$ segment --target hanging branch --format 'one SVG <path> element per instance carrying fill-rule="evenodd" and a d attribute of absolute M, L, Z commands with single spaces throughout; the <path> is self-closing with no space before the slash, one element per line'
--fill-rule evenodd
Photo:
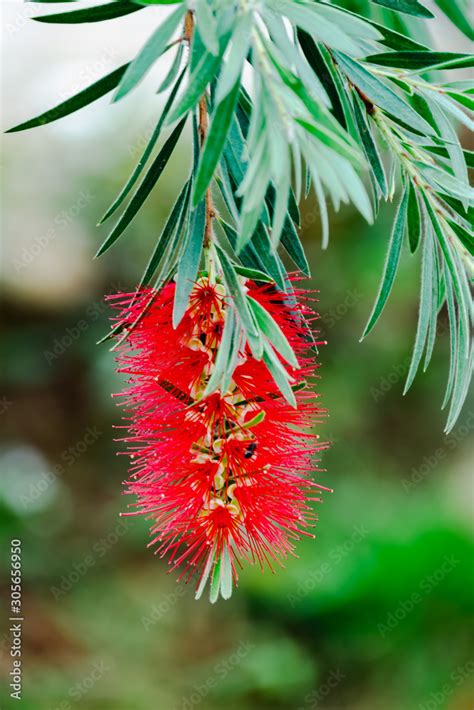
<path fill-rule="evenodd" d="M 398 202 L 377 298 L 362 337 L 368 336 L 381 314 L 393 287 L 406 242 L 410 255 L 419 254 L 421 278 L 419 319 L 405 391 L 410 387 L 422 361 L 426 371 L 434 348 L 439 312 L 446 306 L 450 326 L 451 356 L 444 406 L 450 403 L 446 431 L 453 429 L 466 397 L 472 373 L 472 280 L 473 274 L 472 191 L 467 177 L 474 157 L 459 144 L 457 125 L 472 128 L 472 81 L 445 79 L 448 71 L 473 67 L 472 55 L 431 50 L 424 22 L 434 16 L 419 0 L 370 0 L 359 14 L 321 0 L 264 0 L 259 3 L 192 0 L 175 4 L 135 57 L 63 103 L 11 129 L 11 133 L 59 120 L 113 91 L 113 101 L 133 98 L 133 91 L 166 52 L 174 57 L 157 90 L 168 94 L 151 137 L 134 171 L 100 222 L 122 211 L 96 255 L 102 255 L 118 241 L 150 196 L 188 127 L 192 129 L 193 161 L 134 294 L 111 299 L 119 313 L 111 333 L 121 368 L 130 377 L 130 449 L 133 467 L 128 489 L 137 497 L 139 510 L 152 517 L 154 540 L 174 567 L 182 566 L 187 579 L 197 573 L 197 597 L 209 581 L 211 600 L 229 597 L 242 560 L 272 565 L 293 552 L 294 540 L 307 532 L 314 519 L 307 503 L 317 486 L 306 475 L 314 465 L 310 456 L 326 446 L 312 441 L 310 431 L 324 412 L 315 404 L 305 382 L 314 374 L 312 316 L 281 258 L 284 252 L 304 276 L 310 271 L 298 234 L 300 202 L 313 190 L 319 207 L 323 249 L 329 245 L 328 199 L 336 210 L 350 202 L 372 224 L 383 199 Z M 97 22 L 141 11 L 153 0 L 121 0 L 96 6 L 43 15 L 36 21 L 63 24 Z M 461 2 L 438 0 L 437 5 L 466 36 L 473 35 Z"/>

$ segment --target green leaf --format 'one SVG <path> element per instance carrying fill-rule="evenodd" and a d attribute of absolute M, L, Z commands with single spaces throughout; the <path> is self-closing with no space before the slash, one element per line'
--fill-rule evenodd
<path fill-rule="evenodd" d="M 379 151 L 366 116 L 365 106 L 355 91 L 353 93 L 353 100 L 354 112 L 356 123 L 364 150 L 376 181 L 384 198 L 387 199 L 388 195 L 388 185 L 385 171 Z"/>
<path fill-rule="evenodd" d="M 206 225 L 206 204 L 204 199 L 198 205 L 192 214 L 190 228 L 184 238 L 179 260 L 176 281 L 176 288 L 173 313 L 173 326 L 175 329 L 180 322 L 188 306 L 189 297 L 194 285 L 198 273 L 205 233 Z"/>
<path fill-rule="evenodd" d="M 181 6 L 172 13 L 160 24 L 128 67 L 118 86 L 117 90 L 112 101 L 118 101 L 130 92 L 143 78 L 150 69 L 154 63 L 163 53 L 167 48 L 167 44 L 176 30 L 186 11 L 185 6 Z"/>
<path fill-rule="evenodd" d="M 296 229 L 294 217 L 288 211 L 283 227 L 280 240 L 281 244 L 300 271 L 307 276 L 310 276 L 310 268 L 301 242 Z M 274 191 L 270 190 L 267 194 L 266 199 L 270 214 L 273 215 L 274 201 Z"/>
<path fill-rule="evenodd" d="M 219 50 L 218 33 L 218 29 L 217 20 L 212 8 L 208 1 L 209 0 L 197 0 L 194 6 L 196 21 L 203 42 L 207 50 L 212 54 L 217 55 Z"/>
<path fill-rule="evenodd" d="M 133 196 L 130 202 L 119 220 L 96 254 L 96 258 L 109 249 L 121 235 L 140 209 L 164 170 L 185 125 L 186 119 L 184 118 L 174 129 L 155 159 L 145 177 Z"/>
<path fill-rule="evenodd" d="M 228 368 L 229 362 L 232 358 L 232 352 L 238 343 L 238 332 L 235 314 L 235 310 L 231 307 L 227 307 L 226 312 L 224 327 L 221 340 L 210 377 L 203 394 L 203 399 L 218 390 L 224 392 L 223 382 L 226 371 Z"/>
<path fill-rule="evenodd" d="M 242 286 L 239 281 L 234 267 L 227 255 L 220 246 L 216 244 L 216 250 L 221 266 L 226 287 L 236 307 L 245 328 L 248 334 L 258 337 L 259 335 L 252 318 Z"/>
<path fill-rule="evenodd" d="M 398 12 L 425 18 L 432 18 L 433 14 L 426 8 L 416 0 L 370 0 L 374 3 L 395 11 Z"/>
<path fill-rule="evenodd" d="M 450 226 L 463 245 L 468 251 L 471 256 L 474 256 L 474 238 L 473 234 L 469 232 L 460 225 L 453 221 L 449 220 Z"/>
<path fill-rule="evenodd" d="M 242 67 L 250 49 L 252 22 L 252 14 L 247 12 L 239 17 L 233 30 L 231 39 L 232 45 L 220 74 L 217 86 L 215 99 L 217 104 L 223 100 L 225 96 L 229 93 L 236 83 L 240 83 L 240 79 L 242 71 Z"/>
<path fill-rule="evenodd" d="M 410 182 L 407 212 L 407 228 L 410 251 L 413 255 L 416 251 L 419 244 L 423 229 L 423 220 L 421 212 L 424 207 L 418 203 L 417 192 L 412 182 Z"/>
<path fill-rule="evenodd" d="M 261 271 L 256 269 L 244 267 L 237 264 L 234 264 L 235 271 L 240 275 L 257 282 L 275 283 L 272 277 Z"/>
<path fill-rule="evenodd" d="M 340 53 L 337 53 L 337 61 L 352 83 L 356 85 L 369 100 L 383 110 L 389 113 L 396 119 L 400 119 L 410 126 L 418 130 L 424 134 L 433 135 L 433 128 L 403 99 L 397 94 L 383 81 L 374 75 L 359 63 Z"/>
<path fill-rule="evenodd" d="M 398 51 L 376 54 L 367 56 L 364 60 L 373 64 L 401 69 L 407 69 L 428 70 L 437 64 L 439 69 L 446 65 L 450 68 L 468 68 L 474 66 L 474 59 L 473 55 L 448 52 L 422 51 Z"/>
<path fill-rule="evenodd" d="M 374 307 L 362 336 L 362 339 L 371 331 L 382 312 L 392 288 L 400 258 L 402 243 L 406 225 L 409 189 L 405 187 L 396 215 L 388 249 L 383 276 L 380 286 L 379 291 Z"/>
<path fill-rule="evenodd" d="M 115 212 L 125 199 L 141 174 L 161 134 L 162 127 L 171 107 L 184 75 L 184 70 L 183 70 L 168 98 L 156 126 L 144 151 L 138 163 L 129 179 L 117 197 L 99 222 L 99 225 L 103 223 Z"/>
<path fill-rule="evenodd" d="M 421 287 L 418 322 L 414 348 L 408 374 L 403 393 L 404 395 L 409 390 L 418 369 L 425 346 L 432 309 L 432 288 L 431 284 L 434 267 L 434 253 L 433 236 L 429 231 L 424 239 L 421 276 Z"/>
<path fill-rule="evenodd" d="M 332 132 L 322 124 L 315 124 L 304 119 L 296 118 L 296 122 L 300 125 L 308 132 L 329 148 L 337 152 L 348 159 L 360 165 L 362 161 L 360 153 L 351 146 L 348 142 L 344 140 L 337 134 Z"/>
<path fill-rule="evenodd" d="M 189 80 L 188 86 L 171 116 L 168 120 L 169 125 L 185 114 L 196 105 L 204 93 L 208 84 L 214 79 L 220 65 L 225 48 L 229 35 L 227 34 L 225 38 L 221 38 L 219 55 L 214 55 L 209 52 L 205 52 L 191 74 Z"/>
<path fill-rule="evenodd" d="M 215 556 L 215 550 L 211 551 L 213 552 L 209 552 L 198 586 L 195 593 L 195 599 L 198 600 L 200 599 L 207 583 L 212 569 L 214 564 Z"/>
<path fill-rule="evenodd" d="M 426 91 L 425 98 L 428 103 L 440 135 L 448 153 L 451 161 L 451 167 L 456 178 L 467 187 L 469 187 L 469 182 L 468 173 L 463 151 L 459 141 L 457 133 L 454 127 L 437 103 L 428 96 Z M 464 199 L 464 206 L 466 210 L 469 202 Z"/>
<path fill-rule="evenodd" d="M 58 120 L 84 107 L 97 100 L 108 93 L 117 85 L 127 68 L 129 64 L 124 64 L 85 89 L 55 107 L 36 117 L 14 127 L 6 131 L 8 133 L 19 132 L 31 128 L 43 125 Z"/>
<path fill-rule="evenodd" d="M 469 0 L 466 3 L 461 0 L 435 0 L 437 5 L 446 15 L 457 28 L 467 36 L 470 40 L 474 40 L 474 29 L 472 23 L 472 18 L 469 14 Z"/>
<path fill-rule="evenodd" d="M 131 0 L 137 4 L 144 5 L 168 5 L 181 3 L 185 0 Z"/>
<path fill-rule="evenodd" d="M 367 19 L 371 24 L 377 28 L 383 37 L 380 41 L 380 44 L 395 50 L 409 50 L 422 51 L 427 49 L 426 45 L 422 44 L 414 39 L 381 24 L 371 19 Z"/>
<path fill-rule="evenodd" d="M 309 4 L 296 3 L 289 0 L 275 0 L 273 4 L 276 12 L 281 13 L 287 17 L 292 24 L 304 30 L 321 42 L 330 47 L 352 55 L 361 56 L 361 49 L 359 43 L 354 37 L 350 36 L 331 20 L 327 19 L 318 10 L 318 5 L 315 3 Z"/>
<path fill-rule="evenodd" d="M 172 63 L 170 67 L 168 72 L 162 82 L 159 86 L 157 90 L 158 94 L 168 89 L 175 80 L 177 76 L 181 66 L 182 59 L 184 52 L 184 44 L 180 43 L 176 52 Z"/>
<path fill-rule="evenodd" d="M 37 22 L 49 23 L 70 24 L 96 22 L 117 18 L 137 11 L 143 8 L 133 3 L 126 0 L 118 0 L 102 5 L 50 15 L 31 18 Z"/>
<path fill-rule="evenodd" d="M 299 364 L 292 348 L 286 337 L 277 323 L 262 305 L 252 297 L 248 296 L 247 300 L 254 315 L 257 323 L 263 333 L 268 339 L 273 346 L 292 367 L 299 368 Z"/>
<path fill-rule="evenodd" d="M 289 404 L 295 408 L 297 405 L 295 396 L 289 382 L 289 377 L 286 370 L 268 341 L 264 341 L 264 346 L 263 359 L 274 380 L 282 394 Z"/>
<path fill-rule="evenodd" d="M 452 394 L 456 375 L 458 360 L 458 345 L 457 341 L 458 335 L 458 329 L 454 296 L 452 282 L 449 274 L 445 274 L 446 292 L 446 297 L 450 334 L 450 363 L 448 380 L 446 388 L 445 395 L 441 408 L 444 409 L 448 402 Z"/>
<path fill-rule="evenodd" d="M 186 210 L 189 202 L 190 185 L 188 181 L 183 187 L 170 213 L 158 240 L 146 269 L 140 281 L 139 287 L 148 284 L 151 278 L 160 264 L 173 235 L 181 219 L 181 217 Z"/>
<path fill-rule="evenodd" d="M 240 85 L 240 79 L 228 95 L 215 108 L 201 154 L 194 187 L 193 204 L 197 204 L 203 197 L 211 181 L 225 146 L 227 135 L 237 101 Z"/>

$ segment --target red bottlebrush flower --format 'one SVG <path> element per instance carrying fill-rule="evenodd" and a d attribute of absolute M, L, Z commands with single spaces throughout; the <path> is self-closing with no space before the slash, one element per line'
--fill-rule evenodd
<path fill-rule="evenodd" d="M 254 357 L 245 339 L 241 340 L 233 373 L 225 391 L 205 392 L 215 364 L 226 320 L 233 308 L 221 283 L 212 283 L 204 276 L 193 288 L 187 312 L 176 329 L 171 325 L 175 285 L 169 283 L 159 292 L 145 289 L 133 294 L 119 294 L 110 298 L 114 307 L 120 310 L 116 323 L 126 329 L 134 324 L 118 353 L 118 370 L 130 377 L 126 397 L 128 454 L 132 460 L 127 492 L 136 496 L 135 507 L 152 520 L 150 545 L 157 545 L 157 553 L 168 556 L 172 569 L 182 567 L 181 578 L 197 577 L 197 599 L 210 578 L 211 601 L 229 597 L 242 561 L 272 566 L 294 552 L 295 542 L 314 525 L 315 517 L 310 502 L 319 499 L 319 489 L 330 490 L 315 483 L 310 476 L 315 452 L 325 447 L 311 429 L 323 412 L 316 404 L 316 395 L 304 384 L 316 369 L 301 316 L 312 311 L 304 305 L 289 306 L 281 293 L 271 286 L 246 282 L 247 293 L 273 317 L 299 360 L 299 369 L 288 366 L 280 357 L 281 365 L 291 374 L 297 406 L 293 407 L 281 394 L 264 362 Z"/>

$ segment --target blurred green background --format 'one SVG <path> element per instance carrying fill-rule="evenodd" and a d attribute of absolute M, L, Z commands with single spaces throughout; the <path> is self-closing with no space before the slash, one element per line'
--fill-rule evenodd
<path fill-rule="evenodd" d="M 363 345 L 358 342 L 377 289 L 392 213 L 390 205 L 371 229 L 349 209 L 333 216 L 331 245 L 322 253 L 317 213 L 311 200 L 303 208 L 303 236 L 314 275 L 309 285 L 319 290 L 320 329 L 329 346 L 322 349 L 319 389 L 330 414 L 319 433 L 334 444 L 323 458 L 317 480 L 336 489 L 319 508 L 318 539 L 300 543 L 298 556 L 276 575 L 245 568 L 233 600 L 211 606 L 167 574 L 166 564 L 147 550 L 147 524 L 141 520 L 117 516 L 126 507 L 120 491 L 127 465 L 113 440 L 121 415 L 110 395 L 121 387 L 107 345 L 95 346 L 108 327 L 103 294 L 135 285 L 188 165 L 189 149 L 184 143 L 148 203 L 115 248 L 98 262 L 91 259 L 107 230 L 93 227 L 133 168 L 157 117 L 162 98 L 152 95 L 165 63 L 127 101 L 110 108 L 107 99 L 57 124 L 3 139 L 3 160 L 8 178 L 3 188 L 2 361 L 0 399 L 0 510 L 2 589 L 8 599 L 10 539 L 20 538 L 23 552 L 23 700 L 9 700 L 10 647 L 6 605 L 0 636 L 1 707 L 61 710 L 305 709 L 470 710 L 474 707 L 471 621 L 473 612 L 472 457 L 473 403 L 469 401 L 454 432 L 443 436 L 444 415 L 440 410 L 449 354 L 444 313 L 433 363 L 405 398 L 401 398 L 417 319 L 418 257 L 405 256 L 393 296 L 377 329 Z M 5 3 L 3 56 L 10 60 L 2 78 L 5 126 L 10 126 L 60 101 L 128 59 L 149 33 L 151 13 L 122 19 L 100 26 L 54 28 L 29 21 L 42 8 Z M 454 31 L 444 43 L 460 45 Z"/>

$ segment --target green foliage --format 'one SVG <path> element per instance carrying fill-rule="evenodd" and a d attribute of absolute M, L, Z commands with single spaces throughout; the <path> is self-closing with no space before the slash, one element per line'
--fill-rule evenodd
<path fill-rule="evenodd" d="M 171 91 L 151 138 L 131 177 L 102 220 L 121 207 L 144 170 L 145 175 L 98 254 L 102 254 L 115 243 L 144 204 L 170 158 L 188 119 L 192 119 L 194 138 L 194 156 L 189 175 L 158 241 L 140 283 L 148 284 L 154 275 L 156 287 L 174 276 L 178 283 L 174 319 L 177 324 L 186 309 L 192 283 L 201 268 L 212 268 L 225 285 L 236 310 L 224 338 L 228 352 L 220 355 L 218 372 L 209 385 L 209 392 L 229 381 L 242 340 L 247 339 L 255 357 L 264 360 L 285 397 L 295 403 L 290 381 L 280 357 L 297 366 L 277 327 L 245 293 L 244 278 L 270 281 L 291 301 L 294 293 L 278 249 L 284 249 L 302 273 L 310 272 L 298 235 L 299 203 L 312 189 L 319 207 L 323 248 L 329 241 L 328 201 L 335 210 L 351 202 L 370 223 L 376 218 L 381 200 L 392 200 L 402 186 L 378 297 L 363 336 L 373 328 L 387 301 L 400 263 L 405 234 L 411 254 L 421 253 L 420 312 L 407 388 L 411 385 L 424 353 L 425 370 L 433 353 L 438 315 L 445 303 L 450 321 L 451 361 L 445 404 L 450 402 L 447 429 L 453 428 L 467 393 L 472 367 L 472 345 L 469 335 L 473 312 L 471 294 L 473 243 L 470 226 L 473 195 L 467 176 L 473 158 L 460 144 L 455 126 L 474 127 L 467 110 L 473 107 L 472 84 L 465 80 L 449 82 L 439 71 L 473 67 L 471 55 L 430 50 L 422 24 L 434 15 L 419 0 L 375 0 L 364 5 L 365 18 L 349 0 L 341 8 L 321 1 L 266 0 L 257 6 L 201 0 L 194 4 L 178 3 L 158 26 L 134 59 L 57 107 L 10 130 L 17 131 L 50 122 L 78 110 L 116 87 L 115 100 L 128 96 L 166 50 L 174 55 L 171 67 L 158 89 Z M 88 8 L 75 9 L 34 19 L 55 23 L 91 22 L 119 17 L 160 1 L 119 1 Z M 438 1 L 437 5 L 466 35 L 471 35 L 464 0 Z M 215 587 L 227 588 L 227 572 L 215 573 Z M 173 130 L 153 158 L 164 127 Z M 219 215 L 216 200 L 224 203 Z M 253 88 L 247 93 L 247 76 Z"/>

